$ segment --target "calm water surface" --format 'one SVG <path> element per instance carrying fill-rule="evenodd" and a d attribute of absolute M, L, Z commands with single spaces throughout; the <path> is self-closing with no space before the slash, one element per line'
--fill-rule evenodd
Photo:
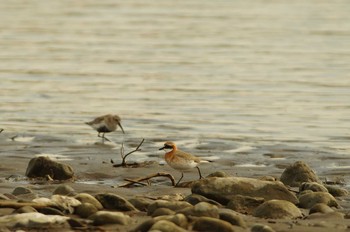
<path fill-rule="evenodd" d="M 157 147 L 163 140 L 173 140 L 179 143 L 184 150 L 208 153 L 212 152 L 221 157 L 244 151 L 256 155 L 278 150 L 305 151 L 299 155 L 325 153 L 350 158 L 350 7 L 348 0 L 322 1 L 280 1 L 274 0 L 242 1 L 202 1 L 198 0 L 182 1 L 167 0 L 145 1 L 138 0 L 128 1 L 78 1 L 12 0 L 0 2 L 0 75 L 1 85 L 0 104 L 1 126 L 7 133 L 35 136 L 55 136 L 74 143 L 93 143 L 98 140 L 95 132 L 82 123 L 104 113 L 118 113 L 122 118 L 126 135 L 116 132 L 108 136 L 117 143 L 137 141 L 144 137 L 151 144 L 148 153 L 157 153 Z"/>

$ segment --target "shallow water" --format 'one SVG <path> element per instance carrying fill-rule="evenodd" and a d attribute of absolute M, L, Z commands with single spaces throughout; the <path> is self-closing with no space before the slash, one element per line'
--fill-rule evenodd
<path fill-rule="evenodd" d="M 145 147 L 136 159 L 142 160 L 163 155 L 157 148 L 166 140 L 173 140 L 184 150 L 205 156 L 213 155 L 227 159 L 231 158 L 241 165 L 265 167 L 270 164 L 271 158 L 262 154 L 275 153 L 294 160 L 306 158 L 320 160 L 324 169 L 332 171 L 343 165 L 346 170 L 350 164 L 350 118 L 350 6 L 346 0 L 328 1 L 225 1 L 142 1 L 138 0 L 118 2 L 110 0 L 73 2 L 65 0 L 49 2 L 42 0 L 29 1 L 13 0 L 0 2 L 0 71 L 1 87 L 0 102 L 1 128 L 6 129 L 0 136 L 9 137 L 19 134 L 22 143 L 30 143 L 32 139 L 42 141 L 42 154 L 51 153 L 74 156 L 76 151 L 68 146 L 92 144 L 99 140 L 94 131 L 83 123 L 105 113 L 115 113 L 121 116 L 126 135 L 118 131 L 107 136 L 116 143 L 111 145 L 112 149 L 119 149 L 121 141 L 128 148 L 135 147 L 142 138 L 146 138 Z M 58 140 L 69 145 L 60 149 L 50 147 L 50 142 Z"/>

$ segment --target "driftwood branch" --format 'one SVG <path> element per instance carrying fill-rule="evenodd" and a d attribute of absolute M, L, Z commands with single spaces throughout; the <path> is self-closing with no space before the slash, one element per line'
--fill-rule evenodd
<path fill-rule="evenodd" d="M 136 183 L 139 184 L 146 186 L 147 184 L 141 182 L 144 181 L 148 181 L 153 178 L 158 177 L 166 177 L 170 179 L 172 183 L 173 186 L 175 186 L 175 180 L 173 176 L 171 174 L 167 173 L 160 172 L 158 173 L 152 174 L 147 176 L 134 179 L 125 179 L 123 180 L 130 182 L 119 186 L 120 187 L 128 187 Z"/>
<path fill-rule="evenodd" d="M 124 154 L 124 145 L 122 142 L 122 146 L 120 150 L 121 155 L 122 159 L 122 160 L 121 164 L 114 164 L 113 167 L 118 167 L 123 166 L 121 167 L 126 167 L 129 165 L 126 162 L 126 158 L 131 154 L 138 151 L 142 151 L 141 150 L 140 148 L 143 143 L 145 139 L 142 139 L 142 140 L 138 146 L 137 147 L 137 148 L 130 152 L 125 155 Z"/>
<path fill-rule="evenodd" d="M 41 209 L 47 207 L 56 207 L 57 205 L 50 203 L 52 204 L 45 204 L 33 202 L 21 202 L 5 200 L 0 200 L 0 208 L 14 208 L 16 209 L 20 208 L 24 206 L 30 206 L 36 209 Z"/>

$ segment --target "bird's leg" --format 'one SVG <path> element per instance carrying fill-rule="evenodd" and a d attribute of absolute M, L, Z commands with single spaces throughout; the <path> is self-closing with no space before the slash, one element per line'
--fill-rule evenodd
<path fill-rule="evenodd" d="M 180 173 L 182 174 L 181 177 L 176 184 L 175 186 L 176 188 L 182 179 L 183 177 L 183 172 Z"/>
<path fill-rule="evenodd" d="M 107 141 L 111 142 L 106 136 L 105 138 L 105 133 L 103 133 L 103 139 L 107 140 Z"/>
<path fill-rule="evenodd" d="M 203 177 L 200 170 L 198 166 L 195 167 L 198 169 L 199 176 L 200 178 L 198 179 L 202 179 Z"/>

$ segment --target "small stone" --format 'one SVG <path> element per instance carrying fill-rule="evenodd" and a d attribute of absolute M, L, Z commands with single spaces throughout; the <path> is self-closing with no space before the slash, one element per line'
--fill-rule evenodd
<path fill-rule="evenodd" d="M 152 219 L 147 220 L 142 223 L 138 225 L 130 231 L 133 232 L 146 232 L 150 231 L 150 229 L 154 224 L 156 221 L 156 220 L 152 218 Z"/>
<path fill-rule="evenodd" d="M 301 192 L 307 190 L 311 190 L 313 192 L 328 192 L 327 188 L 321 184 L 316 182 L 303 182 L 299 187 L 299 191 Z"/>
<path fill-rule="evenodd" d="M 64 213 L 59 210 L 55 208 L 49 207 L 44 207 L 38 210 L 38 212 L 39 212 L 46 215 L 59 215 L 64 216 Z"/>
<path fill-rule="evenodd" d="M 257 224 L 253 225 L 253 226 L 250 231 L 253 232 L 275 232 L 275 230 L 270 227 L 271 226 L 260 224 Z"/>
<path fill-rule="evenodd" d="M 150 231 L 154 231 L 171 232 L 184 232 L 188 231 L 178 226 L 174 223 L 166 220 L 161 220 L 156 222 L 155 222 L 151 228 L 150 227 Z"/>
<path fill-rule="evenodd" d="M 203 216 L 215 218 L 219 218 L 219 216 L 218 207 L 214 205 L 204 202 L 201 202 L 195 205 L 196 206 L 186 208 L 182 210 L 179 210 L 176 212 L 184 214 L 186 216 L 192 216 L 201 217 Z"/>
<path fill-rule="evenodd" d="M 154 217 L 156 217 L 164 215 L 174 215 L 175 213 L 176 212 L 172 210 L 167 208 L 157 208 L 152 214 L 151 216 Z"/>
<path fill-rule="evenodd" d="M 327 205 L 323 203 L 318 203 L 314 205 L 310 208 L 309 214 L 320 213 L 327 213 L 334 212 L 334 210 L 330 207 Z"/>
<path fill-rule="evenodd" d="M 70 196 L 74 196 L 76 194 L 74 189 L 71 186 L 67 185 L 61 185 L 59 186 L 54 190 L 53 195 L 59 195 Z"/>
<path fill-rule="evenodd" d="M 52 195 L 50 201 L 55 204 L 65 213 L 70 214 L 74 212 L 74 208 L 81 204 L 82 203 L 78 200 L 72 197 L 60 195 Z"/>
<path fill-rule="evenodd" d="M 103 208 L 102 204 L 94 197 L 91 195 L 87 193 L 80 193 L 76 195 L 75 196 L 74 198 L 78 200 L 82 203 L 89 203 L 95 206 L 97 210 L 102 210 Z"/>
<path fill-rule="evenodd" d="M 229 176 L 226 172 L 222 171 L 217 171 L 215 172 L 210 174 L 206 177 L 228 177 Z"/>
<path fill-rule="evenodd" d="M 28 165 L 26 172 L 26 176 L 33 178 L 40 177 L 44 177 L 48 175 L 55 180 L 65 180 L 70 179 L 74 176 L 74 172 L 72 167 L 66 164 L 60 163 L 50 159 L 51 158 L 45 157 L 36 157 L 32 159 L 31 159 Z"/>
<path fill-rule="evenodd" d="M 129 202 L 137 208 L 138 210 L 143 211 L 145 212 L 150 204 L 154 202 L 155 201 L 148 198 L 140 197 L 134 197 L 136 198 L 129 199 Z"/>
<path fill-rule="evenodd" d="M 299 206 L 302 208 L 308 208 L 308 209 L 312 208 L 315 204 L 319 203 L 323 203 L 331 207 L 334 207 L 338 208 L 340 206 L 339 205 L 336 200 L 331 194 L 324 192 L 313 192 L 311 193 L 304 194 L 300 196 L 299 197 Z"/>
<path fill-rule="evenodd" d="M 127 225 L 130 221 L 130 217 L 127 215 L 122 214 L 124 213 L 119 212 L 99 211 L 89 217 L 88 219 L 92 220 L 94 225 L 98 226 L 101 225 L 112 224 L 116 224 Z"/>
<path fill-rule="evenodd" d="M 295 205 L 288 201 L 280 200 L 271 200 L 264 203 L 255 209 L 253 216 L 262 218 L 281 219 L 292 219 L 299 218 L 303 216 L 302 213 Z"/>
<path fill-rule="evenodd" d="M 252 214 L 253 210 L 265 202 L 264 198 L 256 197 L 245 196 L 239 195 L 234 195 L 228 203 L 226 207 L 240 213 L 245 214 Z"/>
<path fill-rule="evenodd" d="M 97 212 L 98 210 L 93 204 L 87 203 L 82 203 L 82 204 L 76 207 L 74 213 L 78 215 L 83 218 L 87 218 Z"/>
<path fill-rule="evenodd" d="M 307 164 L 302 161 L 297 161 L 292 165 L 286 168 L 282 174 L 280 178 L 280 182 L 281 181 L 286 185 L 293 187 L 298 187 L 304 182 L 320 182 L 319 179 L 315 173 Z"/>
<path fill-rule="evenodd" d="M 221 204 L 213 200 L 207 198 L 201 195 L 196 194 L 192 194 L 188 196 L 183 200 L 189 202 L 190 204 L 195 205 L 201 202 L 206 202 L 217 206 L 221 206 Z"/>
<path fill-rule="evenodd" d="M 69 218 L 68 221 L 67 221 L 72 228 L 81 228 L 79 229 L 86 227 L 86 223 L 84 221 L 74 218 Z"/>
<path fill-rule="evenodd" d="M 138 211 L 131 203 L 124 198 L 118 195 L 110 193 L 104 193 L 102 194 L 98 194 L 95 196 L 98 201 L 102 204 L 105 209 L 117 210 L 122 211 Z"/>
<path fill-rule="evenodd" d="M 234 211 L 230 212 L 232 210 L 225 210 L 227 211 L 223 211 L 219 212 L 219 218 L 222 220 L 229 222 L 230 224 L 244 228 L 246 228 L 246 224 L 242 217 L 240 216 L 235 212 Z"/>
<path fill-rule="evenodd" d="M 15 210 L 16 209 L 10 208 L 0 208 L 0 217 L 6 215 L 8 215 L 12 214 Z"/>
<path fill-rule="evenodd" d="M 193 230 L 196 231 L 211 231 L 230 232 L 234 232 L 234 228 L 233 227 L 230 223 L 219 219 L 207 217 L 201 217 L 195 221 L 193 225 Z"/>
<path fill-rule="evenodd" d="M 32 190 L 24 187 L 17 187 L 13 190 L 12 194 L 16 196 L 24 194 L 33 193 Z"/>
<path fill-rule="evenodd" d="M 148 215 L 152 215 L 154 211 L 158 208 L 167 208 L 172 210 L 175 211 L 189 207 L 193 207 L 190 203 L 182 201 L 173 201 L 175 202 L 163 200 L 157 200 L 148 206 Z"/>
<path fill-rule="evenodd" d="M 258 178 L 260 179 L 258 180 L 269 181 L 276 181 L 277 179 L 275 177 L 271 176 L 263 176 Z"/>
<path fill-rule="evenodd" d="M 43 226 L 41 227 L 49 228 L 50 226 L 59 225 L 62 231 L 65 227 L 69 227 L 67 221 L 70 217 L 55 215 L 46 215 L 36 212 L 32 212 L 30 213 L 26 213 L 9 215 L 1 217 L 0 218 L 0 225 L 4 227 L 12 227 L 29 228 L 33 228 Z"/>
<path fill-rule="evenodd" d="M 320 220 L 328 221 L 332 221 L 343 220 L 345 215 L 343 213 L 337 212 L 330 212 L 328 213 L 315 213 L 308 216 L 307 219 L 317 220 L 322 221 Z"/>
<path fill-rule="evenodd" d="M 338 197 L 347 196 L 349 193 L 346 189 L 335 186 L 329 185 L 325 185 L 325 186 L 330 194 L 334 196 L 334 197 Z"/>
<path fill-rule="evenodd" d="M 15 211 L 14 213 L 27 213 L 36 212 L 38 211 L 34 208 L 30 206 L 24 206 L 16 210 Z"/>

